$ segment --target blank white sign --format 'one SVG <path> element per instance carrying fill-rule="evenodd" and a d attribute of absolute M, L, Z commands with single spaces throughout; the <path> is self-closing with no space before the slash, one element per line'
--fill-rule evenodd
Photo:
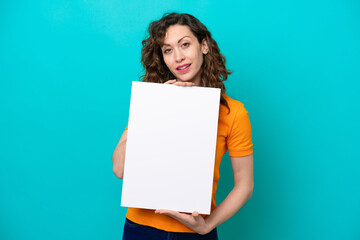
<path fill-rule="evenodd" d="M 197 211 L 202 214 L 210 214 L 217 132 L 220 97 L 220 89 L 216 88 L 194 87 L 186 87 L 164 84 L 140 82 L 133 82 L 131 96 L 123 184 L 121 206 L 149 209 L 168 209 L 183 212 L 190 212 Z"/>

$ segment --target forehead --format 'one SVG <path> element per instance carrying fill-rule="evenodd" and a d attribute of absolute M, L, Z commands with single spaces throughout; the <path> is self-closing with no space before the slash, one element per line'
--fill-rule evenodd
<path fill-rule="evenodd" d="M 171 25 L 167 30 L 164 39 L 164 44 L 170 44 L 177 43 L 177 41 L 185 36 L 188 36 L 193 39 L 196 38 L 188 26 L 184 25 Z"/>

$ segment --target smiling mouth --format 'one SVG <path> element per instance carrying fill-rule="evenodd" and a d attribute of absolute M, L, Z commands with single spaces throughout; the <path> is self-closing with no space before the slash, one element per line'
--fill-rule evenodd
<path fill-rule="evenodd" d="M 189 68 L 191 65 L 192 64 L 186 64 L 188 65 L 184 65 L 175 69 L 179 70 L 178 71 L 182 72 L 186 72 Z"/>

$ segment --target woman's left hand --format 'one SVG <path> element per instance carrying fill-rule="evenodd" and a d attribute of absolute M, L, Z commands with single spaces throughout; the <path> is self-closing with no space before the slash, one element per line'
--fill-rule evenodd
<path fill-rule="evenodd" d="M 209 233 L 212 229 L 206 222 L 204 218 L 196 211 L 195 210 L 192 214 L 182 213 L 175 211 L 162 209 L 158 209 L 154 212 L 157 214 L 164 214 L 173 218 L 177 220 L 196 232 L 202 235 Z"/>

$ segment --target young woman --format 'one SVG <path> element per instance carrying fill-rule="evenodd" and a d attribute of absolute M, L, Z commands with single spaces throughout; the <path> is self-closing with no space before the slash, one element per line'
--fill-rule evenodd
<path fill-rule="evenodd" d="M 251 197 L 254 185 L 253 176 L 253 164 L 251 130 L 248 114 L 243 104 L 226 95 L 224 83 L 230 73 L 225 67 L 225 59 L 207 28 L 196 18 L 188 14 L 181 14 L 171 13 L 162 17 L 159 21 L 152 22 L 149 27 L 149 37 L 142 41 L 141 61 L 145 70 L 142 81 L 186 86 L 198 86 L 220 88 L 222 93 L 220 103 L 213 186 L 211 215 L 200 215 L 196 212 L 189 214 L 163 209 L 152 210 L 146 209 L 129 208 L 126 217 L 123 239 L 141 240 L 154 239 L 217 239 L 216 227 L 234 215 Z M 222 203 L 217 206 L 215 202 L 215 194 L 219 177 L 219 168 L 221 159 L 228 149 L 234 174 L 234 187 Z M 123 174 L 127 133 L 126 127 L 113 154 L 113 170 L 116 176 L 121 179 Z"/>

